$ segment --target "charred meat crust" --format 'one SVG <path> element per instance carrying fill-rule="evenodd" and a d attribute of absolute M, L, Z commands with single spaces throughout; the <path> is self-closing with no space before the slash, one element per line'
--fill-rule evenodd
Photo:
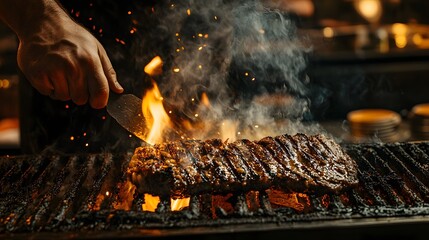
<path fill-rule="evenodd" d="M 273 137 L 266 137 L 258 141 L 240 140 L 230 143 L 223 142 L 218 139 L 213 139 L 204 141 L 196 140 L 187 140 L 171 142 L 137 148 L 128 168 L 127 173 L 129 179 L 136 187 L 138 192 L 161 196 L 183 197 L 203 193 L 218 193 L 245 192 L 251 190 L 264 190 L 272 187 L 294 192 L 309 192 L 315 194 L 323 194 L 329 192 L 339 192 L 357 184 L 357 165 L 337 143 L 322 135 L 311 136 L 303 134 L 297 134 L 293 136 L 285 135 Z"/>

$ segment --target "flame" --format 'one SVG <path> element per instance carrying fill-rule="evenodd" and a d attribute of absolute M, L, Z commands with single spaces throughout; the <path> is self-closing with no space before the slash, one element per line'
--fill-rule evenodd
<path fill-rule="evenodd" d="M 190 198 L 180 198 L 178 199 L 171 199 L 171 210 L 174 211 L 181 211 L 183 208 L 188 207 L 190 202 Z"/>
<path fill-rule="evenodd" d="M 144 72 L 151 76 L 151 77 L 160 75 L 162 72 L 163 61 L 162 60 L 159 56 L 155 56 L 144 68 Z"/>
<path fill-rule="evenodd" d="M 206 107 L 210 107 L 211 105 L 208 97 L 206 93 L 204 91 L 201 96 L 201 104 Z"/>
<path fill-rule="evenodd" d="M 144 202 L 142 205 L 142 210 L 144 211 L 155 212 L 160 202 L 160 197 L 151 195 L 149 194 L 144 194 Z M 171 204 L 170 205 L 171 211 L 180 211 L 184 209 L 182 208 L 188 207 L 190 202 L 190 198 L 183 198 L 175 199 L 171 198 L 170 200 Z"/>
<path fill-rule="evenodd" d="M 118 184 L 119 192 L 116 200 L 113 205 L 113 208 L 119 210 L 131 210 L 133 200 L 133 196 L 136 189 L 136 187 L 129 181 L 124 182 L 126 183 L 122 183 Z"/>
<path fill-rule="evenodd" d="M 148 134 L 145 137 L 145 142 L 152 144 L 164 142 L 164 135 L 167 130 L 172 129 L 173 125 L 163 105 L 163 98 L 155 81 L 152 79 L 153 88 L 147 91 L 142 101 L 142 112 L 146 120 L 146 124 L 149 130 Z M 144 70 L 149 76 L 153 77 L 161 74 L 163 62 L 159 56 L 156 56 L 145 66 Z M 155 211 L 161 199 L 157 196 L 153 196 L 149 194 L 144 194 L 144 204 L 142 204 L 142 210 L 145 211 L 155 212 Z M 178 211 L 189 205 L 190 198 L 184 198 L 182 199 L 171 199 L 171 211 Z"/>
<path fill-rule="evenodd" d="M 142 106 L 142 111 L 144 116 L 146 120 L 146 123 L 149 129 L 148 133 L 145 137 L 145 141 L 148 143 L 153 144 L 162 142 L 165 130 L 172 127 L 171 121 L 163 105 L 163 98 L 156 83 L 152 80 L 153 88 L 147 91 L 143 99 Z"/>
<path fill-rule="evenodd" d="M 158 196 L 154 196 L 149 194 L 144 194 L 144 202 L 142 205 L 142 210 L 144 211 L 155 212 L 156 209 L 160 201 L 160 199 Z"/>

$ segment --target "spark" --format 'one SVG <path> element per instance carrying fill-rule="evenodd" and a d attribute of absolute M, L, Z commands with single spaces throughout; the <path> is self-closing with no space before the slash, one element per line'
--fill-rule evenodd
<path fill-rule="evenodd" d="M 259 128 L 259 126 L 257 125 L 253 126 L 256 128 Z"/>
<path fill-rule="evenodd" d="M 167 113 L 172 114 L 172 111 L 171 110 Z"/>
<path fill-rule="evenodd" d="M 176 33 L 177 38 L 179 35 L 179 33 Z"/>
<path fill-rule="evenodd" d="M 201 33 L 198 34 L 199 37 L 203 37 L 203 34 Z"/>
<path fill-rule="evenodd" d="M 197 117 L 200 115 L 198 114 L 193 115 L 196 117 Z"/>
<path fill-rule="evenodd" d="M 202 65 L 198 65 L 198 68 L 201 69 L 202 69 Z"/>
<path fill-rule="evenodd" d="M 255 81 L 256 79 L 254 77 L 250 80 Z"/>
<path fill-rule="evenodd" d="M 74 136 L 71 136 L 70 139 L 72 141 L 74 141 L 75 137 L 74 139 Z"/>
<path fill-rule="evenodd" d="M 125 42 L 122 40 L 118 38 L 115 38 L 115 41 L 122 44 L 123 45 L 125 45 Z"/>
<path fill-rule="evenodd" d="M 127 12 L 129 16 L 130 15 L 133 13 L 130 11 Z"/>
<path fill-rule="evenodd" d="M 102 116 L 102 120 L 106 120 L 106 116 Z"/>
<path fill-rule="evenodd" d="M 65 106 L 66 109 L 69 109 L 70 107 L 67 103 Z"/>
<path fill-rule="evenodd" d="M 89 145 L 89 143 L 86 143 L 85 146 L 88 147 Z"/>
<path fill-rule="evenodd" d="M 204 48 L 201 46 L 197 49 L 200 51 Z"/>
<path fill-rule="evenodd" d="M 83 136 L 86 136 L 88 134 L 85 132 L 84 131 Z"/>
<path fill-rule="evenodd" d="M 241 135 L 241 132 L 237 132 L 237 135 Z"/>
<path fill-rule="evenodd" d="M 245 76 L 249 76 L 249 73 L 247 72 L 246 71 Z"/>
<path fill-rule="evenodd" d="M 191 10 L 189 9 L 187 9 L 187 15 L 190 16 L 191 14 Z"/>
<path fill-rule="evenodd" d="M 173 72 L 177 73 L 181 71 L 180 70 L 179 68 L 175 68 L 174 67 Z"/>
<path fill-rule="evenodd" d="M 176 52 L 180 52 L 180 51 L 179 47 L 177 50 L 176 48 Z"/>
<path fill-rule="evenodd" d="M 204 38 L 208 38 L 208 36 L 210 35 L 206 34 L 205 33 Z"/>
<path fill-rule="evenodd" d="M 195 101 L 195 98 L 192 98 L 191 101 Z"/>
<path fill-rule="evenodd" d="M 110 195 L 110 192 L 108 191 L 106 191 L 105 195 L 108 196 Z"/>
<path fill-rule="evenodd" d="M 132 138 L 132 135 L 130 133 L 129 138 Z"/>
<path fill-rule="evenodd" d="M 218 20 L 218 17 L 216 16 L 213 17 L 215 18 L 213 19 Z"/>

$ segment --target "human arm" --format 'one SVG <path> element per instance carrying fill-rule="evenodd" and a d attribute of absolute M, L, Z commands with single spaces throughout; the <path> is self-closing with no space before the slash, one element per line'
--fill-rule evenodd
<path fill-rule="evenodd" d="M 110 90 L 119 94 L 124 90 L 117 81 L 116 74 L 104 48 L 94 36 L 81 26 L 75 22 L 71 18 L 55 0 L 0 0 L 0 17 L 17 35 L 20 41 L 17 58 L 19 67 L 35 89 L 44 95 L 60 100 L 72 100 L 80 106 L 88 102 L 94 108 L 102 108 L 106 106 Z"/>

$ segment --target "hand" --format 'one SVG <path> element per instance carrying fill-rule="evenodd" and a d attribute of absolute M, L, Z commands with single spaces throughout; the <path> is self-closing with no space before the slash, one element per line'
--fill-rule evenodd
<path fill-rule="evenodd" d="M 72 20 L 55 0 L 1 0 L 0 5 L 0 18 L 4 21 L 15 31 L 20 41 L 18 52 L 18 64 L 24 74 L 30 82 L 40 93 L 59 100 L 72 100 L 79 105 L 89 102 L 93 108 L 102 108 L 106 106 L 110 89 L 118 94 L 124 90 L 117 81 L 115 72 L 105 50 L 95 37 L 82 27 Z"/>
<path fill-rule="evenodd" d="M 21 39 L 18 51 L 18 64 L 21 69 L 34 88 L 35 88 L 42 94 L 49 96 L 54 99 L 61 100 L 73 100 L 76 104 L 81 105 L 85 104 L 89 100 L 90 105 L 94 108 L 102 108 L 106 106 L 108 100 L 109 88 L 117 93 L 121 93 L 123 89 L 117 81 L 115 72 L 107 55 L 105 50 L 99 42 L 85 29 L 70 19 L 61 20 L 63 21 L 49 22 L 42 21 L 43 26 L 39 28 L 41 31 Z"/>

